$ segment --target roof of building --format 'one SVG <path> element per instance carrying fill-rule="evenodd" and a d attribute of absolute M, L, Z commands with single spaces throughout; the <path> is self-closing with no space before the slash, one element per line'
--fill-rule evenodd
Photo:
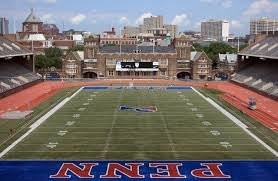
<path fill-rule="evenodd" d="M 66 56 L 69 57 L 71 55 L 73 55 L 77 61 L 81 61 L 84 60 L 84 51 L 73 51 L 69 52 L 70 53 Z M 74 61 L 72 59 L 69 60 Z M 67 61 L 69 61 L 68 59 Z"/>
<path fill-rule="evenodd" d="M 202 52 L 193 51 L 192 53 L 191 51 L 191 55 L 190 59 L 193 61 L 195 61 L 199 59 L 199 58 L 202 54 Z"/>
<path fill-rule="evenodd" d="M 33 9 L 32 7 L 31 12 L 24 22 L 25 23 L 41 23 L 42 22 L 39 17 L 36 16 Z"/>
<path fill-rule="evenodd" d="M 269 36 L 264 39 L 249 46 L 237 54 L 242 55 L 257 57 L 263 58 L 278 59 L 278 36 Z"/>
<path fill-rule="evenodd" d="M 227 61 L 229 63 L 233 63 L 237 62 L 237 54 L 219 54 L 219 60 L 220 62 L 224 62 Z"/>
<path fill-rule="evenodd" d="M 124 53 L 132 53 L 136 52 L 136 50 L 141 53 L 153 53 L 153 51 L 156 53 L 176 53 L 176 51 L 174 47 L 166 46 L 154 46 L 156 47 L 150 46 L 138 46 L 138 48 L 137 49 L 136 45 L 125 45 L 121 46 L 121 52 Z M 100 53 L 119 53 L 120 51 L 120 46 L 104 46 L 100 48 Z"/>
<path fill-rule="evenodd" d="M 55 24 L 44 24 L 42 25 L 44 29 L 58 29 L 57 25 Z"/>
<path fill-rule="evenodd" d="M 34 54 L 31 51 L 24 48 L 20 45 L 1 36 L 0 37 L 0 58 L 14 57 L 17 56 L 29 55 Z"/>

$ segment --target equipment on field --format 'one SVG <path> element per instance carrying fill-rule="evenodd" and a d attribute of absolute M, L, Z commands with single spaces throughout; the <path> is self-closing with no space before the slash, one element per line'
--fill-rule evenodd
<path fill-rule="evenodd" d="M 250 96 L 248 104 L 248 108 L 252 110 L 256 110 L 257 106 L 256 105 L 256 99 L 255 98 L 251 98 Z"/>

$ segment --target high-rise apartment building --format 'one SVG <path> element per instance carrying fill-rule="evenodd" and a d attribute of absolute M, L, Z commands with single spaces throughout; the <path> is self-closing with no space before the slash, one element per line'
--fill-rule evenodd
<path fill-rule="evenodd" d="M 262 19 L 252 20 L 250 22 L 250 35 L 253 35 L 262 34 L 262 32 L 267 33 L 265 34 L 270 34 L 278 31 L 278 20 L 276 20 L 265 18 L 260 18 Z"/>
<path fill-rule="evenodd" d="M 0 34 L 9 34 L 9 21 L 5 18 L 0 18 Z"/>
<path fill-rule="evenodd" d="M 229 36 L 229 22 L 227 21 L 219 20 L 208 20 L 210 21 L 205 21 L 201 23 L 201 36 L 206 39 L 209 39 L 219 41 L 227 41 Z"/>
<path fill-rule="evenodd" d="M 148 29 L 159 28 L 163 28 L 164 23 L 163 20 L 163 16 L 152 16 L 148 18 L 144 18 L 144 23 L 143 21 L 144 26 Z"/>

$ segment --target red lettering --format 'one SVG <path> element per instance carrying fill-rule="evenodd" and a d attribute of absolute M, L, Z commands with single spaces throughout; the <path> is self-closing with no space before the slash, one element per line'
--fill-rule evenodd
<path fill-rule="evenodd" d="M 68 173 L 69 171 L 75 175 L 80 178 L 95 178 L 93 177 L 95 176 L 90 174 L 93 167 L 98 165 L 98 163 L 80 163 L 79 165 L 84 167 L 82 168 L 77 166 L 73 163 L 63 163 L 63 164 L 60 168 L 57 174 L 49 176 L 51 177 L 49 178 L 71 178 L 71 175 L 68 175 Z"/>
<path fill-rule="evenodd" d="M 119 172 L 129 177 L 130 178 L 144 178 L 144 176 L 139 174 L 139 167 L 145 165 L 142 163 L 127 163 L 124 165 L 131 167 L 129 168 L 128 168 L 118 163 L 108 163 L 108 165 L 106 175 L 99 176 L 102 178 L 121 178 L 121 175 L 119 175 L 115 172 Z"/>
<path fill-rule="evenodd" d="M 186 178 L 186 176 L 180 174 L 178 166 L 179 167 L 183 165 L 180 163 L 150 163 L 149 166 L 152 167 L 153 167 L 157 168 L 157 171 L 158 174 L 152 174 L 151 173 L 150 178 Z M 167 173 L 167 175 L 160 175 L 164 173 Z M 164 169 L 162 168 L 158 168 L 156 167 L 165 167 Z"/>
<path fill-rule="evenodd" d="M 219 167 L 223 165 L 220 163 L 201 163 L 201 166 L 206 166 L 206 168 L 202 168 L 193 170 L 191 172 L 192 175 L 199 178 L 231 178 L 231 176 L 229 175 L 225 175 L 221 170 Z"/>

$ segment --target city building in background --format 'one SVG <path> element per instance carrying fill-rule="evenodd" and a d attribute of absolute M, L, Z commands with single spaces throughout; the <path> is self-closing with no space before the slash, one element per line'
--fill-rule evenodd
<path fill-rule="evenodd" d="M 136 36 L 140 34 L 152 34 L 153 36 L 160 37 L 165 37 L 169 33 L 172 39 L 176 37 L 178 33 L 178 26 L 176 25 L 164 24 L 164 17 L 162 16 L 150 16 L 152 17 L 144 18 L 143 23 L 144 24 L 137 26 L 139 27 L 129 26 L 125 26 L 123 30 L 122 31 L 122 35 L 126 37 L 132 37 Z"/>
<path fill-rule="evenodd" d="M 42 30 L 43 32 L 43 34 L 52 36 L 54 35 L 58 35 L 59 33 L 59 28 L 54 24 L 43 24 Z"/>
<path fill-rule="evenodd" d="M 201 35 L 203 39 L 205 39 L 213 41 L 227 41 L 229 37 L 229 23 L 228 21 L 218 20 L 211 20 L 207 21 L 203 21 L 201 24 Z"/>
<path fill-rule="evenodd" d="M 266 18 L 260 18 L 262 19 L 252 20 L 250 22 L 250 35 L 256 35 L 265 33 L 266 34 L 273 34 L 278 31 L 278 20 Z"/>
<path fill-rule="evenodd" d="M 0 34 L 4 34 L 2 35 L 6 34 L 9 34 L 9 21 L 5 18 L 0 18 Z"/>

